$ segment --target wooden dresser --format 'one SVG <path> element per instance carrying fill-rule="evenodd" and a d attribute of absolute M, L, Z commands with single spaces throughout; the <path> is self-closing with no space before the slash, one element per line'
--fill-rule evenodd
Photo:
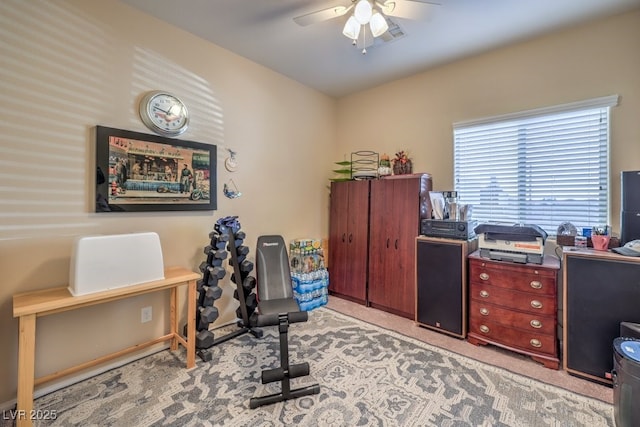
<path fill-rule="evenodd" d="M 491 344 L 524 354 L 552 369 L 559 369 L 557 325 L 557 277 L 560 266 L 558 258 L 546 255 L 542 264 L 522 264 L 484 259 L 477 251 L 469 255 L 469 324 L 468 341 L 473 344 Z"/>

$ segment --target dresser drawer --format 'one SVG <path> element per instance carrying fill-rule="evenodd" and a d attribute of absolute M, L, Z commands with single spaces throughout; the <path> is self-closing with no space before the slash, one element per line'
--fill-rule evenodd
<path fill-rule="evenodd" d="M 555 295 L 534 294 L 510 289 L 472 282 L 470 285 L 470 298 L 477 300 L 482 303 L 487 303 L 530 313 L 555 316 L 557 313 L 557 304 Z"/>
<path fill-rule="evenodd" d="M 494 286 L 518 290 L 525 292 L 533 292 L 548 295 L 556 295 L 556 288 L 557 270 L 552 270 L 540 267 L 524 266 L 496 264 L 495 262 L 486 262 L 482 260 L 472 259 L 469 264 L 469 280 L 483 283 Z"/>
<path fill-rule="evenodd" d="M 481 301 L 473 299 L 470 301 L 469 314 L 472 319 L 477 319 L 481 322 L 487 321 L 513 328 L 517 328 L 529 332 L 554 335 L 556 331 L 556 317 L 549 315 L 542 315 L 542 313 L 525 313 L 508 309 Z"/>
<path fill-rule="evenodd" d="M 551 335 L 539 333 L 513 328 L 483 319 L 475 318 L 470 318 L 469 333 L 480 337 L 485 340 L 502 344 L 506 346 L 512 347 L 532 353 L 546 354 L 552 356 L 557 356 L 557 345 L 555 335 Z"/>

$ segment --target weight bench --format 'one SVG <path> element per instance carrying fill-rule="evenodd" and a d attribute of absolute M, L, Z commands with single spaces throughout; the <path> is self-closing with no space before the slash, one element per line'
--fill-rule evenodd
<path fill-rule="evenodd" d="M 293 365 L 289 365 L 288 331 L 290 323 L 304 322 L 308 321 L 308 313 L 300 310 L 298 304 L 294 298 L 289 265 L 289 261 L 284 240 L 281 235 L 258 236 L 256 255 L 256 271 L 258 302 L 256 326 L 260 327 L 269 326 L 278 326 L 280 346 L 280 367 L 262 370 L 261 383 L 265 384 L 277 381 L 281 381 L 281 392 L 250 399 L 250 408 L 254 409 L 260 406 L 300 397 L 319 393 L 320 389 L 318 384 L 302 387 L 291 391 L 289 379 L 309 375 L 309 366 L 307 362 Z"/>

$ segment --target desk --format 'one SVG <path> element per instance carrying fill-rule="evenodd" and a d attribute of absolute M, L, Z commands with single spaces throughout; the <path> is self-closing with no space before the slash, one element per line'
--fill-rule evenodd
<path fill-rule="evenodd" d="M 73 297 L 67 287 L 61 287 L 17 294 L 13 298 L 13 316 L 19 318 L 18 376 L 17 393 L 17 426 L 32 426 L 34 386 L 86 369 L 127 354 L 166 341 L 171 341 L 171 350 L 177 350 L 179 343 L 187 349 L 186 368 L 195 367 L 195 352 L 196 282 L 202 275 L 183 268 L 173 267 L 165 270 L 165 279 Z M 93 360 L 40 378 L 35 378 L 35 352 L 36 318 L 39 317 L 158 291 L 170 288 L 170 332 L 166 335 Z M 187 285 L 188 289 L 186 300 L 187 304 L 187 337 L 186 341 L 179 333 L 178 298 L 177 288 L 182 285 Z"/>

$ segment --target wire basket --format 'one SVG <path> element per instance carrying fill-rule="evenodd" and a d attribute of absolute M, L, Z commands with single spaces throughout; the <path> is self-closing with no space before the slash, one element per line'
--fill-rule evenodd
<path fill-rule="evenodd" d="M 359 151 L 351 153 L 351 163 L 352 179 L 358 180 L 369 179 L 377 179 L 378 177 L 379 154 L 377 152 L 369 151 Z"/>

